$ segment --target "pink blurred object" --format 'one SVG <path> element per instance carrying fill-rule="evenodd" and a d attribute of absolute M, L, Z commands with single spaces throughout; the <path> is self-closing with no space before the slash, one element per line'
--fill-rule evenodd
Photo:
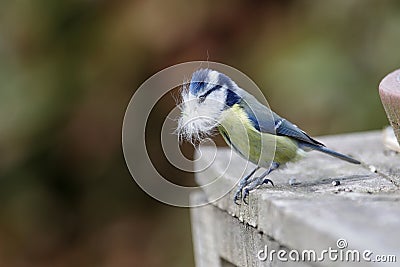
<path fill-rule="evenodd" d="M 384 77 L 379 86 L 379 92 L 381 99 L 383 105 L 390 123 L 393 128 L 396 137 L 399 144 L 400 144 L 400 68 Z"/>

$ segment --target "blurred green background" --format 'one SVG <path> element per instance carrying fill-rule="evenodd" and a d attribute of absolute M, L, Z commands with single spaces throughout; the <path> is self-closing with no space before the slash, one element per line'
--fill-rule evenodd
<path fill-rule="evenodd" d="M 125 1 L 78 0 L 62 1 L 28 0 L 8 1 L 0 1 L 0 262 L 0 266 L 194 266 L 190 231 L 189 210 L 165 206 L 148 197 L 133 181 L 124 163 L 121 146 L 121 128 L 125 109 L 136 88 L 154 73 L 173 64 L 195 60 L 217 61 L 235 67 L 253 79 L 264 92 L 272 109 L 314 135 L 381 129 L 387 122 L 377 91 L 378 82 L 389 72 L 400 66 L 400 2 L 395 0 L 267 1 L 241 1 L 233 0 L 211 1 L 159 0 Z M 152 134 L 149 142 L 159 140 L 159 134 Z M 194 177 L 187 175 L 179 179 L 192 181 Z"/>

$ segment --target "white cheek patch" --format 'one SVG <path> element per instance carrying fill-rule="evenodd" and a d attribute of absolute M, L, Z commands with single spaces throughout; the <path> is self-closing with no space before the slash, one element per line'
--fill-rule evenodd
<path fill-rule="evenodd" d="M 223 90 L 217 90 L 208 95 L 206 99 L 201 103 L 187 88 L 183 88 L 181 96 L 182 101 L 179 105 L 181 112 L 181 117 L 179 118 L 177 131 L 180 139 L 184 139 L 193 143 L 213 134 L 214 129 L 219 123 L 221 113 L 225 105 L 225 96 Z"/>

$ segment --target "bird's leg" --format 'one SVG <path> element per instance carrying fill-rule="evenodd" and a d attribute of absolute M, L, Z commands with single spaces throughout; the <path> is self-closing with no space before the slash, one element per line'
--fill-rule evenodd
<path fill-rule="evenodd" d="M 279 163 L 273 162 L 268 170 L 263 173 L 258 177 L 257 177 L 251 181 L 246 185 L 242 188 L 243 194 L 243 202 L 246 204 L 248 204 L 246 200 L 249 194 L 249 192 L 255 189 L 259 186 L 263 184 L 267 184 L 269 183 L 273 186 L 274 186 L 273 181 L 265 177 L 272 172 L 272 171 L 277 169 L 279 167 Z"/>
<path fill-rule="evenodd" d="M 241 198 L 243 188 L 247 186 L 249 184 L 248 181 L 249 180 L 251 176 L 253 176 L 256 171 L 261 167 L 258 166 L 247 175 L 241 179 L 239 183 L 238 188 L 235 194 L 234 199 L 235 204 L 240 204 L 236 202 Z"/>

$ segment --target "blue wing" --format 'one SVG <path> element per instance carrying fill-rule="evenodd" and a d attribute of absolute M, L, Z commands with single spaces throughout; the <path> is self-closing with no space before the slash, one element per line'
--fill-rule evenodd
<path fill-rule="evenodd" d="M 289 121 L 281 117 L 259 102 L 251 95 L 244 91 L 240 92 L 241 98 L 240 104 L 247 114 L 253 125 L 256 129 L 263 133 L 267 133 L 281 136 L 285 136 L 293 138 L 299 141 L 319 146 L 324 146 L 323 144 L 316 140 L 312 138 L 306 133 L 295 125 Z"/>

